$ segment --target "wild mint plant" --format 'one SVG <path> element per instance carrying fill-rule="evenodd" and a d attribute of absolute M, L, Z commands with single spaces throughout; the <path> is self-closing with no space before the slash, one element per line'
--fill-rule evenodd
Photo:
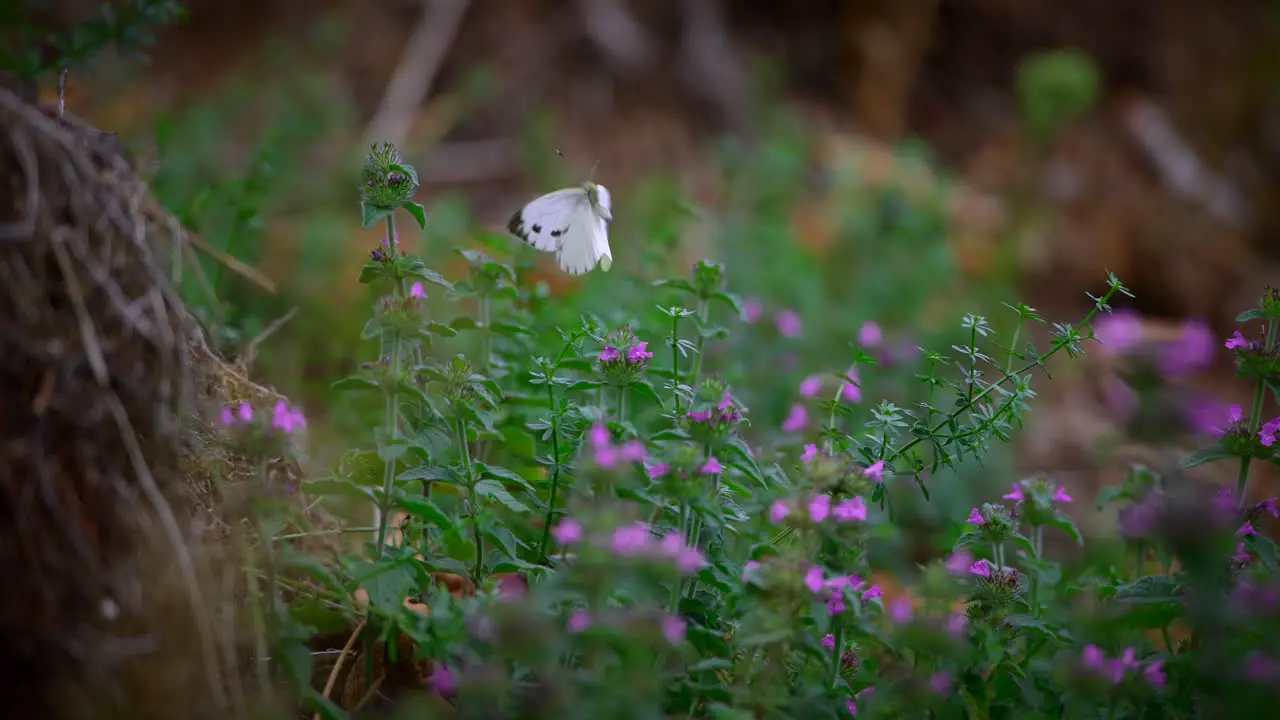
<path fill-rule="evenodd" d="M 1185 479 L 1135 467 L 1122 487 L 1105 491 L 1099 504 L 1121 503 L 1122 553 L 1063 557 L 1060 548 L 1084 546 L 1074 494 L 1043 474 L 1010 481 L 1002 493 L 973 507 L 946 509 L 955 539 L 950 554 L 898 579 L 907 590 L 888 595 L 875 555 L 896 522 L 891 490 L 922 493 L 955 477 L 947 471 L 1014 438 L 1035 398 L 1035 375 L 1053 355 L 1075 356 L 1095 348 L 1092 325 L 1126 289 L 1114 276 L 1080 323 L 1054 323 L 1048 347 L 1031 344 L 1027 324 L 1047 322 L 1027 305 L 1011 306 L 1015 329 L 1010 342 L 998 340 L 991 320 L 971 313 L 954 319 L 965 340 L 944 352 L 924 351 L 916 367 L 921 399 L 910 406 L 876 398 L 875 327 L 859 334 L 838 370 L 815 368 L 799 388 L 787 388 L 793 411 L 781 428 L 758 426 L 717 363 L 717 346 L 747 309 L 724 289 L 727 268 L 707 262 L 652 289 L 649 307 L 601 320 L 591 314 L 555 335 L 531 331 L 530 292 L 508 265 L 466 249 L 467 276 L 452 284 L 400 250 L 391 220 L 412 194 L 413 171 L 385 146 L 370 155 L 364 217 L 388 224 L 387 239 L 361 277 L 385 289 L 365 336 L 378 342 L 379 356 L 338 386 L 381 393 L 388 415 L 372 450 L 355 450 L 306 492 L 364 498 L 379 507 L 377 531 L 366 551 L 318 574 L 327 583 L 317 594 L 348 627 L 362 621 L 364 659 L 403 651 L 403 637 L 430 669 L 384 700 L 418 716 L 441 712 L 467 717 L 1205 717 L 1273 701 L 1280 660 L 1270 648 L 1280 604 L 1275 545 L 1262 534 L 1277 503 L 1246 504 Z M 1259 404 L 1224 418 L 1222 436 L 1192 460 L 1239 459 L 1244 498 L 1251 461 L 1271 461 L 1280 421 L 1264 421 L 1265 388 L 1275 389 L 1275 299 L 1256 313 L 1268 331 L 1225 341 L 1245 372 L 1259 375 Z M 349 712 L 311 687 L 303 690 L 311 706 L 334 718 Z M 479 593 L 451 596 L 438 580 L 448 574 L 469 579 Z M 494 592 L 507 572 L 529 579 L 517 594 Z M 443 318 L 449 307 L 471 307 L 478 317 Z M 408 516 L 391 545 L 390 517 Z M 426 602 L 426 614 L 405 609 L 406 597 Z M 368 594 L 367 606 L 349 600 L 358 587 Z M 479 361 L 458 351 L 479 346 Z"/>

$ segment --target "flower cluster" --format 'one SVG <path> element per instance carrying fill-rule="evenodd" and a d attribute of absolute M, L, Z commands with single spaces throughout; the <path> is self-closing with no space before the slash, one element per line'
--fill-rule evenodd
<path fill-rule="evenodd" d="M 612 435 L 608 428 L 602 423 L 596 423 L 587 432 L 587 441 L 592 454 L 593 461 L 596 466 L 607 469 L 613 469 L 620 463 L 629 463 L 644 462 L 648 456 L 647 449 L 642 441 L 635 439 L 628 440 L 619 445 L 614 443 Z"/>
<path fill-rule="evenodd" d="M 854 496 L 833 505 L 833 500 L 830 494 L 818 494 L 806 504 L 806 514 L 811 523 L 820 524 L 830 518 L 838 522 L 867 521 L 867 506 L 862 496 Z M 780 498 L 772 504 L 769 510 L 769 519 L 774 524 L 781 524 L 793 513 L 793 504 Z"/>
<path fill-rule="evenodd" d="M 269 422 L 264 424 L 256 422 L 255 410 L 251 404 L 246 402 L 239 403 L 238 406 L 225 406 L 220 412 L 220 422 L 222 426 L 231 429 L 245 429 L 261 427 L 268 432 L 277 432 L 285 434 L 291 434 L 306 427 L 306 420 L 300 408 L 291 405 L 283 400 L 279 400 L 274 406 Z"/>
<path fill-rule="evenodd" d="M 647 341 L 638 340 L 629 328 L 624 328 L 610 335 L 597 357 L 596 365 L 601 378 L 606 384 L 616 387 L 625 387 L 640 379 L 654 354 L 649 350 Z"/>
<path fill-rule="evenodd" d="M 880 597 L 884 594 L 878 585 L 872 585 L 864 589 L 864 581 L 856 575 L 850 575 L 827 577 L 822 567 L 813 564 L 805 573 L 803 583 L 808 590 L 824 600 L 828 614 L 834 616 L 841 614 L 848 608 L 845 603 L 846 593 L 859 593 L 862 601 L 869 601 Z"/>
<path fill-rule="evenodd" d="M 638 521 L 616 528 L 610 535 L 606 546 L 617 556 L 627 557 L 671 560 L 682 573 L 696 572 L 706 564 L 703 554 L 696 547 L 690 546 L 678 532 L 667 533 L 660 541 L 655 538 L 647 524 Z M 586 536 L 585 530 L 580 523 L 572 519 L 564 519 L 550 531 L 557 543 L 567 546 L 582 542 Z"/>
<path fill-rule="evenodd" d="M 1113 685 L 1121 684 L 1128 674 L 1140 675 L 1150 686 L 1163 689 L 1166 683 L 1166 676 L 1163 670 L 1163 660 L 1157 659 L 1144 664 L 1136 660 L 1134 647 L 1125 648 L 1121 657 L 1109 658 L 1098 646 L 1090 644 L 1084 648 L 1081 658 L 1081 667 L 1087 672 L 1098 675 L 1106 679 Z"/>
<path fill-rule="evenodd" d="M 686 412 L 683 425 L 696 442 L 704 443 L 725 437 L 735 425 L 743 421 L 743 415 L 738 404 L 729 390 L 725 389 L 714 405 L 708 405 L 699 409 L 691 409 Z"/>

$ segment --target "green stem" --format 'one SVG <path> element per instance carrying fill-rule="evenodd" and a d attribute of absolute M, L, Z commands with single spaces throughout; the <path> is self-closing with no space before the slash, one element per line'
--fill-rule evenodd
<path fill-rule="evenodd" d="M 1256 384 L 1250 418 L 1249 429 L 1249 438 L 1254 437 L 1259 429 L 1265 397 L 1266 382 L 1264 377 L 1259 377 Z M 1246 454 L 1241 460 L 1236 482 L 1235 503 L 1237 508 L 1242 507 L 1246 493 L 1252 460 L 1252 456 Z M 1268 329 L 1267 350 L 1273 349 L 1275 345 L 1278 324 L 1274 321 L 1268 321 Z"/>
<path fill-rule="evenodd" d="M 476 554 L 475 563 L 472 574 L 474 582 L 479 585 L 483 578 L 483 568 L 484 546 L 480 525 L 479 508 L 475 491 L 476 480 L 471 459 L 466 422 L 460 414 L 455 412 L 455 428 L 463 463 L 464 473 L 468 494 L 468 500 Z"/>
<path fill-rule="evenodd" d="M 491 365 L 492 339 L 490 330 L 491 316 L 491 302 L 488 293 L 481 295 L 480 304 L 482 328 L 481 337 L 481 374 L 488 377 Z"/>
<path fill-rule="evenodd" d="M 384 426 L 389 442 L 394 444 L 399 438 L 399 387 L 402 368 L 401 362 L 402 348 L 400 333 L 394 329 L 388 332 L 390 338 L 391 386 L 387 389 L 384 404 Z M 381 558 L 384 551 L 395 483 L 397 465 L 394 459 L 390 459 L 385 462 L 382 492 L 376 507 L 374 525 L 378 528 L 376 546 L 374 552 L 376 558 Z M 393 252 L 399 252 L 394 244 L 395 232 L 393 214 L 386 217 L 386 227 L 388 246 Z M 403 288 L 398 278 L 393 284 L 393 291 L 397 299 L 403 298 Z"/>
<path fill-rule="evenodd" d="M 1011 378 L 1029 371 L 1038 366 L 1042 366 L 1050 358 L 1062 351 L 1069 343 L 1066 338 L 1058 338 L 1045 354 L 1025 364 L 1015 373 L 1007 373 L 999 380 L 990 384 L 981 392 L 962 401 L 957 408 L 946 415 L 943 419 L 932 425 L 926 432 L 914 437 L 888 456 L 885 460 L 887 464 L 902 457 L 926 438 L 935 438 L 942 429 L 983 400 Z M 1106 305 L 1116 292 L 1115 288 L 1111 288 L 1086 315 L 1080 323 L 1081 327 L 1087 326 L 1097 314 L 1100 306 Z"/>
<path fill-rule="evenodd" d="M 697 311 L 698 319 L 698 335 L 696 343 L 696 350 L 692 368 L 690 386 L 696 388 L 699 382 L 703 361 L 705 338 L 703 331 L 708 320 L 709 312 L 709 304 L 706 299 L 700 298 Z"/>
<path fill-rule="evenodd" d="M 675 416 L 677 419 L 681 417 L 681 408 L 679 388 L 680 382 L 680 377 L 678 368 L 679 364 L 679 354 L 678 350 L 679 340 L 679 314 L 672 314 L 672 334 L 670 344 L 672 355 L 672 368 L 671 372 L 673 397 L 675 410 Z"/>
<path fill-rule="evenodd" d="M 626 398 L 627 386 L 618 386 L 617 391 L 617 407 L 618 423 L 624 423 L 626 419 Z"/>
<path fill-rule="evenodd" d="M 555 407 L 554 387 L 549 376 L 546 385 L 548 405 L 551 410 L 552 473 L 550 494 L 538 556 L 542 562 L 549 564 L 549 558 L 547 553 L 551 529 L 555 519 L 556 506 L 560 475 L 560 464 L 558 440 L 559 432 L 559 417 Z"/>
<path fill-rule="evenodd" d="M 829 672 L 829 685 L 834 689 L 839 679 L 839 673 L 841 666 L 843 643 L 843 625 L 838 623 L 833 633 L 834 639 L 834 645 L 831 658 Z"/>

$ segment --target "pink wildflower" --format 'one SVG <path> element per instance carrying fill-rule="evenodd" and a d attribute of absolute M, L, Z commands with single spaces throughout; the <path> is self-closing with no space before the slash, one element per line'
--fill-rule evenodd
<path fill-rule="evenodd" d="M 602 362 L 612 362 L 618 360 L 621 356 L 620 351 L 615 347 L 606 345 L 599 354 L 599 360 Z"/>
<path fill-rule="evenodd" d="M 627 362 L 634 365 L 654 356 L 653 352 L 647 350 L 647 341 L 641 341 L 628 350 Z"/>
<path fill-rule="evenodd" d="M 650 479 L 657 479 L 666 476 L 670 471 L 670 466 L 666 463 L 662 462 L 646 466 L 646 473 Z"/>
<path fill-rule="evenodd" d="M 860 346 L 864 348 L 874 348 L 881 344 L 883 337 L 881 329 L 875 321 L 866 321 L 859 329 L 857 335 L 857 341 Z"/>
<path fill-rule="evenodd" d="M 220 416 L 220 423 L 225 427 L 230 427 L 234 425 L 237 420 L 230 407 L 223 407 Z"/>
<path fill-rule="evenodd" d="M 973 575 L 980 577 L 989 578 L 991 575 L 991 568 L 987 561 L 983 560 L 978 560 L 969 567 L 969 572 Z"/>
<path fill-rule="evenodd" d="M 1055 502 L 1064 503 L 1069 503 L 1073 502 L 1073 499 L 1064 489 L 1060 487 L 1056 489 L 1052 498 Z"/>
<path fill-rule="evenodd" d="M 950 615 L 947 622 L 947 632 L 954 637 L 958 637 L 962 636 L 968 627 L 969 623 L 968 617 L 963 613 L 956 612 Z"/>
<path fill-rule="evenodd" d="M 867 518 L 867 508 L 864 500 L 859 495 L 839 503 L 833 510 L 833 515 L 838 521 L 845 522 L 857 520 L 858 521 L 865 521 Z"/>
<path fill-rule="evenodd" d="M 584 530 L 580 523 L 572 519 L 565 519 L 552 529 L 552 535 L 556 542 L 565 545 L 576 543 L 582 540 L 584 536 Z"/>
<path fill-rule="evenodd" d="M 808 507 L 810 517 L 813 522 L 817 523 L 821 523 L 830 515 L 831 509 L 831 499 L 829 495 L 824 494 L 816 497 L 811 501 Z"/>
<path fill-rule="evenodd" d="M 241 421 L 245 423 L 252 422 L 254 415 L 253 407 L 249 403 L 241 403 L 238 410 L 238 415 Z"/>
<path fill-rule="evenodd" d="M 748 574 L 753 572 L 760 567 L 760 563 L 754 560 L 750 560 L 745 563 L 742 575 L 742 579 L 745 580 Z"/>
<path fill-rule="evenodd" d="M 619 458 L 625 462 L 643 462 L 647 457 L 647 450 L 644 444 L 638 439 L 632 439 L 623 444 L 619 450 Z"/>
<path fill-rule="evenodd" d="M 913 615 L 913 609 L 909 600 L 904 598 L 900 598 L 891 604 L 889 611 L 889 616 L 892 621 L 897 624 L 902 624 L 910 621 Z"/>
<path fill-rule="evenodd" d="M 816 395 L 820 392 L 822 384 L 822 378 L 817 375 L 811 375 L 803 380 L 799 387 L 799 392 L 802 397 L 812 397 Z"/>
<path fill-rule="evenodd" d="M 775 324 L 779 333 L 785 337 L 794 338 L 802 334 L 803 328 L 803 324 L 801 319 L 798 314 L 791 310 L 782 310 L 775 315 Z"/>
<path fill-rule="evenodd" d="M 1230 350 L 1242 349 L 1247 347 L 1248 343 L 1239 330 L 1236 330 L 1231 337 L 1226 340 L 1225 347 Z"/>
<path fill-rule="evenodd" d="M 782 522 L 785 517 L 789 514 L 790 510 L 786 503 L 781 500 L 777 500 L 771 505 L 769 513 L 770 521 L 774 524 L 778 524 Z"/>
<path fill-rule="evenodd" d="M 411 287 L 409 295 L 411 297 L 426 299 L 428 297 L 422 282 L 414 282 Z"/>
<path fill-rule="evenodd" d="M 835 640 L 833 634 L 828 634 L 822 638 L 821 643 L 824 648 L 831 650 L 835 649 Z"/>
<path fill-rule="evenodd" d="M 1235 534 L 1239 537 L 1253 537 L 1257 535 L 1257 531 L 1251 522 L 1246 521 L 1237 531 Z"/>
<path fill-rule="evenodd" d="M 878 460 L 863 470 L 863 474 L 878 483 L 882 483 L 885 469 L 885 464 L 883 460 Z"/>
<path fill-rule="evenodd" d="M 966 572 L 972 564 L 974 559 L 971 553 L 964 549 L 961 549 L 952 554 L 947 560 L 945 564 L 948 571 L 954 575 L 962 575 Z"/>
<path fill-rule="evenodd" d="M 1023 489 L 1020 483 L 1015 482 L 1012 486 L 1012 491 L 1002 496 L 1002 499 L 1010 500 L 1016 502 L 1024 502 L 1024 496 Z"/>
<path fill-rule="evenodd" d="M 749 298 L 742 304 L 742 320 L 748 324 L 757 324 L 763 313 L 762 303 L 757 299 L 753 298 Z"/>
<path fill-rule="evenodd" d="M 681 617 L 677 615 L 672 615 L 664 618 L 662 626 L 662 632 L 667 641 L 673 645 L 678 645 L 684 642 L 686 637 L 687 627 L 686 621 Z"/>
<path fill-rule="evenodd" d="M 982 525 L 986 522 L 978 508 L 974 507 L 967 518 L 965 523 L 976 525 Z"/>
<path fill-rule="evenodd" d="M 782 432 L 793 433 L 799 433 L 806 427 L 808 420 L 807 409 L 801 404 L 797 403 L 792 405 L 788 415 L 781 426 Z"/>
<path fill-rule="evenodd" d="M 724 469 L 723 465 L 713 456 L 707 459 L 700 469 L 701 474 L 706 475 L 716 475 L 721 473 Z"/>
<path fill-rule="evenodd" d="M 575 634 L 581 634 L 590 628 L 591 624 L 591 618 L 590 614 L 587 610 L 579 608 L 573 611 L 567 621 L 567 628 L 570 633 Z"/>
<path fill-rule="evenodd" d="M 816 565 L 811 567 L 806 573 L 804 579 L 805 586 L 812 592 L 817 593 L 821 591 L 824 587 L 824 572 L 822 568 Z"/>
<path fill-rule="evenodd" d="M 807 464 L 811 462 L 818 454 L 818 450 L 816 444 L 810 443 L 805 445 L 803 452 L 800 458 L 802 463 Z"/>
<path fill-rule="evenodd" d="M 883 590 L 877 585 L 872 585 L 863 593 L 862 597 L 864 601 L 869 601 L 883 596 Z"/>
<path fill-rule="evenodd" d="M 633 555 L 638 554 L 648 548 L 651 538 L 647 528 L 643 523 L 637 522 L 619 528 L 614 531 L 611 544 L 614 551 L 621 555 Z"/>

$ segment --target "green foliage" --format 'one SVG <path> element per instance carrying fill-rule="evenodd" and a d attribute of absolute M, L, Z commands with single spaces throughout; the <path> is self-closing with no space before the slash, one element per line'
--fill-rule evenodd
<path fill-rule="evenodd" d="M 1084 52 L 1073 50 L 1056 50 L 1034 54 L 1023 60 L 1017 71 L 1017 88 L 1025 126 L 1034 140 L 1042 143 L 1053 137 L 1061 128 L 1093 109 L 1101 96 L 1101 74 L 1095 60 Z"/>
<path fill-rule="evenodd" d="M 686 273 L 638 282 L 592 276 L 579 305 L 528 286 L 521 268 L 474 247 L 462 248 L 463 274 L 447 278 L 407 249 L 398 221 L 433 227 L 432 205 L 419 209 L 387 177 L 417 178 L 393 147 L 372 151 L 361 192 L 386 232 L 358 279 L 380 293 L 363 334 L 371 359 L 333 389 L 381 401 L 382 421 L 369 440 L 299 491 L 320 501 L 360 499 L 376 508 L 369 544 L 331 566 L 267 557 L 268 579 L 301 571 L 314 582 L 263 623 L 273 656 L 298 659 L 287 674 L 302 701 L 334 718 L 344 713 L 307 683 L 307 637 L 323 623 L 364 621 L 369 643 L 402 636 L 435 668 L 416 694 L 447 697 L 463 717 L 1162 717 L 1193 718 L 1264 710 L 1277 699 L 1266 674 L 1275 672 L 1277 547 L 1256 526 L 1277 513 L 1275 502 L 1243 505 L 1251 462 L 1275 462 L 1280 420 L 1261 422 L 1272 374 L 1260 375 L 1254 412 L 1235 416 L 1196 462 L 1238 461 L 1240 486 L 1223 496 L 1191 480 L 1135 467 L 1121 486 L 1103 491 L 1095 505 L 1118 508 L 1124 547 L 1138 562 L 1100 556 L 1082 563 L 1053 553 L 1055 537 L 1088 547 L 1074 498 L 1048 476 L 1013 481 L 1001 498 L 968 505 L 950 501 L 933 511 L 949 551 L 908 572 L 885 556 L 911 516 L 903 506 L 941 505 L 934 494 L 1013 439 L 1036 400 L 1038 379 L 1053 355 L 1076 357 L 1095 348 L 1093 326 L 1127 290 L 1114 275 L 1077 322 L 1051 322 L 1023 303 L 1006 305 L 1003 319 L 954 311 L 943 348 L 899 357 L 885 353 L 887 330 L 855 318 L 833 339 L 834 325 L 805 329 L 808 311 L 764 329 L 748 303 L 768 299 L 735 291 L 750 260 L 700 261 Z M 1271 372 L 1250 357 L 1275 354 L 1277 321 L 1263 315 L 1261 340 L 1230 343 L 1244 374 Z M 481 589 L 476 597 L 452 597 L 434 583 L 433 572 L 466 576 Z M 916 600 L 888 599 L 872 573 L 894 570 Z M 897 238 L 926 248 L 942 230 L 929 220 Z M 772 346 L 796 345 L 797 380 L 779 370 Z M 497 579 L 506 572 L 525 576 L 528 592 L 505 598 Z M 749 188 L 756 203 L 785 202 L 781 184 Z M 740 225 L 724 241 L 757 231 L 772 242 L 788 231 Z M 387 543 L 396 513 L 404 513 L 403 546 Z M 405 597 L 422 598 L 429 615 L 405 609 Z M 410 697 L 399 710 L 432 716 Z M 349 600 L 358 586 L 369 594 L 367 608 Z M 833 346 L 841 349 L 837 367 L 822 367 Z"/>
<path fill-rule="evenodd" d="M 51 27 L 39 9 L 40 0 L 15 0 L 0 5 L 0 38 L 6 39 L 0 50 L 0 71 L 22 78 L 33 79 L 54 75 L 63 70 L 79 71 L 93 58 L 108 49 L 114 49 L 127 57 L 137 60 L 146 60 L 146 55 L 141 51 L 155 43 L 155 32 L 162 27 L 180 22 L 185 16 L 185 6 L 174 0 L 122 0 L 102 3 L 88 19 L 64 28 Z"/>

